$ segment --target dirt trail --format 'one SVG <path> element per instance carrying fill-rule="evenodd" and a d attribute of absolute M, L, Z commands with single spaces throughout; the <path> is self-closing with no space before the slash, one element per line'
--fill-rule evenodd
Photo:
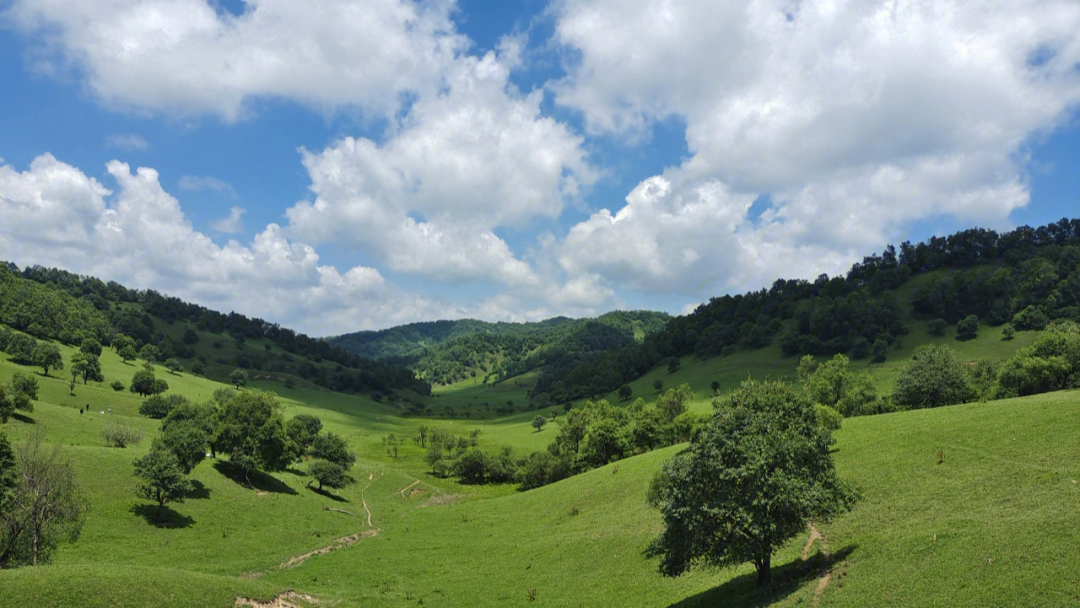
<path fill-rule="evenodd" d="M 811 608 L 815 608 L 819 603 L 821 598 L 831 579 L 832 573 L 832 565 L 827 540 L 814 525 L 812 522 L 809 522 L 810 534 L 808 540 L 802 551 L 802 560 L 805 561 L 809 558 L 810 551 L 815 541 L 821 540 L 821 551 L 825 558 L 821 573 L 811 602 Z"/>
<path fill-rule="evenodd" d="M 407 497 L 405 495 L 405 491 L 420 483 L 420 480 L 417 480 L 398 491 L 387 496 L 387 498 L 391 497 L 395 494 L 400 494 L 404 501 Z"/>
<path fill-rule="evenodd" d="M 302 604 L 298 603 L 294 600 L 302 600 L 308 603 L 317 603 L 317 601 L 311 596 L 290 591 L 286 591 L 274 597 L 271 601 L 265 602 L 249 598 L 235 598 L 234 606 L 247 606 L 255 608 L 303 608 Z"/>
<path fill-rule="evenodd" d="M 325 554 L 340 549 L 349 547 L 366 538 L 374 536 L 381 532 L 381 529 L 376 528 L 336 539 L 333 544 L 290 558 L 275 568 L 278 569 L 283 569 L 296 567 L 312 557 Z"/>
<path fill-rule="evenodd" d="M 362 504 L 364 509 L 367 514 L 367 524 L 369 527 L 372 526 L 372 517 L 371 512 L 362 493 Z"/>

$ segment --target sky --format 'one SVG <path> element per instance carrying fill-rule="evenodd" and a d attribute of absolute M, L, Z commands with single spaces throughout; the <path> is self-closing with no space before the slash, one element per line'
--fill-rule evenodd
<path fill-rule="evenodd" d="M 976 226 L 1002 230 L 1080 215 L 1080 5 L 1077 0 L 750 0 L 485 0 L 0 0 L 0 261 L 57 267 L 268 320 L 318 336 L 438 319 L 533 321 L 559 315 L 590 316 L 616 309 L 651 309 L 683 314 L 712 297 L 768 287 L 774 280 L 836 275 L 887 245 Z"/>

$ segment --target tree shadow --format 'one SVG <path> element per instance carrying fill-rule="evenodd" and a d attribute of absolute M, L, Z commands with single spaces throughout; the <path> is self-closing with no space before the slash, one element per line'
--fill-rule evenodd
<path fill-rule="evenodd" d="M 260 491 L 295 495 L 299 493 L 288 485 L 272 476 L 257 470 L 251 470 L 246 477 L 243 469 L 229 462 L 218 460 L 212 466 L 220 473 L 236 482 L 242 486 Z"/>
<path fill-rule="evenodd" d="M 160 510 L 156 504 L 140 504 L 132 507 L 129 511 L 144 518 L 147 523 L 160 528 L 187 528 L 195 523 L 194 519 L 189 516 L 180 514 L 168 506 L 164 506 Z"/>
<path fill-rule="evenodd" d="M 858 545 L 850 545 L 826 556 L 819 552 L 805 561 L 798 559 L 772 569 L 772 586 L 759 590 L 756 585 L 756 572 L 751 572 L 732 579 L 721 585 L 672 604 L 667 608 L 763 608 L 786 598 L 799 590 L 810 581 L 818 579 L 822 572 L 844 560 L 854 552 Z"/>
<path fill-rule="evenodd" d="M 200 480 L 191 480 L 192 488 L 187 494 L 185 498 L 196 499 L 209 499 L 211 492 L 210 488 L 207 488 Z"/>
<path fill-rule="evenodd" d="M 320 489 L 316 486 L 308 485 L 308 489 L 320 495 L 338 502 L 343 502 L 347 503 L 352 502 L 345 498 L 332 493 L 325 489 Z"/>
<path fill-rule="evenodd" d="M 960 342 L 965 342 L 973 340 L 977 338 L 977 334 L 966 334 L 962 335 L 956 335 L 954 340 Z"/>
<path fill-rule="evenodd" d="M 14 419 L 26 424 L 36 424 L 35 419 L 25 415 L 17 412 L 13 412 L 11 416 Z"/>

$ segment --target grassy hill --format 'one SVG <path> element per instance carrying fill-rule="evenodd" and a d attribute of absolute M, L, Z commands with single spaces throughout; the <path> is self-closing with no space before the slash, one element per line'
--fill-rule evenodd
<path fill-rule="evenodd" d="M 258 478 L 247 488 L 223 462 L 210 460 L 195 468 L 196 492 L 184 503 L 171 505 L 170 527 L 154 527 L 148 505 L 134 496 L 131 461 L 147 450 L 157 424 L 136 416 L 138 398 L 100 386 L 78 386 L 72 398 L 65 381 L 42 378 L 42 399 L 33 413 L 12 419 L 2 430 L 17 440 L 39 425 L 71 458 L 93 507 L 78 543 L 62 546 L 52 566 L 0 571 L 0 605 L 229 606 L 239 597 L 267 599 L 290 589 L 339 606 L 460 606 L 531 605 L 530 594 L 547 605 L 727 606 L 1077 606 L 1080 497 L 1080 418 L 1075 392 L 851 419 L 837 432 L 836 459 L 840 474 L 859 483 L 866 497 L 853 513 L 820 528 L 825 540 L 815 542 L 802 560 L 806 537 L 795 540 L 774 558 L 779 584 L 769 596 L 755 591 L 751 567 L 696 572 L 678 579 L 664 579 L 641 551 L 660 528 L 659 516 L 644 505 L 644 492 L 654 471 L 678 446 L 634 457 L 523 494 L 508 486 L 468 486 L 428 476 L 421 449 L 405 441 L 397 458 L 388 456 L 381 440 L 390 433 L 411 437 L 419 424 L 447 426 L 460 435 L 479 428 L 482 444 L 541 449 L 558 432 L 551 425 L 539 433 L 528 426 L 528 414 L 485 420 L 436 420 L 399 418 L 395 407 L 312 387 L 281 388 L 287 415 L 318 414 L 327 428 L 346 436 L 361 458 L 351 473 L 356 481 L 336 495 L 311 491 L 301 467 Z M 99 436 L 102 425 L 119 419 L 146 432 L 142 443 L 127 449 L 105 448 Z M 176 392 L 199 398 L 221 385 L 186 375 L 167 377 Z M 104 357 L 106 377 L 122 377 L 132 369 L 108 351 Z M 0 379 L 28 368 L 0 360 Z M 988 336 L 964 345 L 990 349 L 998 345 Z M 711 373 L 688 365 L 669 377 Z M 290 559 L 329 547 L 337 548 L 290 565 Z M 818 594 L 824 565 L 832 564 L 831 576 Z M 94 414 L 79 414 L 77 407 L 88 403 Z"/>

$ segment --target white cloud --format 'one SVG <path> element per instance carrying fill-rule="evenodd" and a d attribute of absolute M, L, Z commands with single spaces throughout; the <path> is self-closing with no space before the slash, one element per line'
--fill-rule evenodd
<path fill-rule="evenodd" d="M 590 133 L 615 133 L 632 140 L 645 136 L 655 122 L 673 115 L 685 120 L 690 159 L 642 182 L 617 213 L 602 211 L 570 230 L 559 261 L 570 273 L 597 272 L 618 285 L 649 291 L 670 290 L 707 296 L 725 288 L 760 287 L 778 276 L 808 276 L 820 271 L 842 272 L 856 258 L 883 245 L 915 221 L 945 215 L 994 227 L 1006 227 L 1010 211 L 1028 204 L 1024 146 L 1033 138 L 1054 130 L 1080 102 L 1080 5 L 1071 1 L 973 2 L 838 1 L 664 2 L 645 0 L 561 0 L 555 5 L 557 41 L 574 51 L 567 78 L 553 85 L 559 103 L 583 112 Z M 749 202 L 761 194 L 771 195 L 772 206 L 755 221 L 748 218 Z"/>
<path fill-rule="evenodd" d="M 529 265 L 518 259 L 494 230 L 499 227 L 523 227 L 538 218 L 557 218 L 568 201 L 575 200 L 596 178 L 582 147 L 582 140 L 564 125 L 540 114 L 541 93 L 519 94 L 508 82 L 509 72 L 516 54 L 513 47 L 478 58 L 463 58 L 446 76 L 446 88 L 440 96 L 419 99 L 382 145 L 366 138 L 346 138 L 318 153 L 303 151 L 303 162 L 311 177 L 315 201 L 299 203 L 287 211 L 290 231 L 310 242 L 337 241 L 377 254 L 391 269 L 445 281 L 488 279 L 515 286 L 535 284 L 538 280 Z"/>
<path fill-rule="evenodd" d="M 193 191 L 210 190 L 230 195 L 233 198 L 237 198 L 237 194 L 231 185 L 217 178 L 206 176 L 191 176 L 185 175 L 180 178 L 177 185 L 182 190 L 189 190 Z"/>
<path fill-rule="evenodd" d="M 143 137 L 136 134 L 118 134 L 107 137 L 107 142 L 110 147 L 126 150 L 137 150 L 141 151 L 149 148 L 149 144 Z"/>
<path fill-rule="evenodd" d="M 379 115 L 391 115 L 399 108 L 401 93 L 438 91 L 443 70 L 467 46 L 467 39 L 455 33 L 449 14 L 455 4 L 449 0 L 313 0 L 305 2 L 249 1 L 240 17 L 218 12 L 204 0 L 15 0 L 4 15 L 19 30 L 36 37 L 31 67 L 52 74 L 74 66 L 85 75 L 87 88 L 108 106 L 181 115 L 211 113 L 230 121 L 243 117 L 256 97 L 288 98 L 323 110 L 354 105 Z"/>
<path fill-rule="evenodd" d="M 141 288 L 153 288 L 224 311 L 233 310 L 281 322 L 315 334 L 347 331 L 364 327 L 379 327 L 436 314 L 440 303 L 389 287 L 377 269 L 358 266 L 343 272 L 321 263 L 313 247 L 286 239 L 277 225 L 271 223 L 246 246 L 232 240 L 221 248 L 190 226 L 177 200 L 161 188 L 156 170 L 141 168 L 133 173 L 127 164 L 112 160 L 106 168 L 117 185 L 116 194 L 75 168 L 45 153 L 34 160 L 28 170 L 19 173 L 10 166 L 0 166 L 0 251 L 0 258 L 24 265 L 35 264 L 60 267 Z"/>
<path fill-rule="evenodd" d="M 234 234 L 242 231 L 243 227 L 242 216 L 246 211 L 240 207 L 231 207 L 229 217 L 220 219 L 212 223 L 211 227 L 215 230 L 219 232 Z"/>

